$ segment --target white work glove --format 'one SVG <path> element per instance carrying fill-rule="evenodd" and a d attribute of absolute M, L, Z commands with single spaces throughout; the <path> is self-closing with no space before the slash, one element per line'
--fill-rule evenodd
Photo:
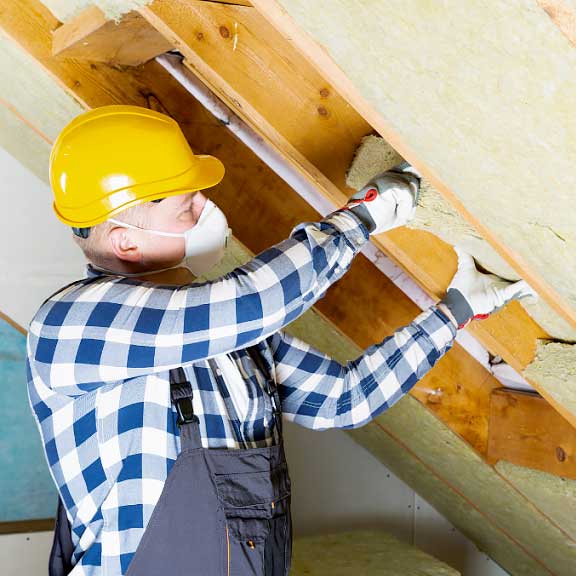
<path fill-rule="evenodd" d="M 420 177 L 416 170 L 407 163 L 403 163 L 386 172 L 374 178 L 365 186 L 350 198 L 345 207 L 356 215 L 367 228 L 370 234 L 378 234 L 406 224 L 414 217 L 420 185 Z"/>
<path fill-rule="evenodd" d="M 474 319 L 485 319 L 492 313 L 498 310 L 512 300 L 528 297 L 537 298 L 537 293 L 524 281 L 510 282 L 492 274 L 485 274 L 478 271 L 473 258 L 456 246 L 455 250 L 458 256 L 458 270 L 448 288 L 447 294 L 440 303 L 445 305 L 458 323 L 458 328 L 463 328 Z"/>

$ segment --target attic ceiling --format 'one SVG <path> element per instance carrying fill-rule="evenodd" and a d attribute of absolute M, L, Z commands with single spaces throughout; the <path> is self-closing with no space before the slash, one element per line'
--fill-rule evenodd
<path fill-rule="evenodd" d="M 387 130 L 406 157 L 417 159 L 431 181 L 524 278 L 530 280 L 552 307 L 576 326 L 576 260 L 572 257 L 576 250 L 572 185 L 576 153 L 574 105 L 576 61 L 575 47 L 534 0 L 471 4 L 450 0 L 437 4 L 425 2 L 358 2 L 353 12 L 345 0 L 322 0 L 312 3 L 301 0 L 259 1 L 254 2 L 267 14 L 283 12 L 326 49 L 366 104 L 380 117 Z M 425 115 L 414 113 L 418 110 L 427 110 Z"/>
<path fill-rule="evenodd" d="M 389 3 L 359 2 L 353 17 L 357 30 L 346 29 L 344 3 L 338 0 L 253 2 L 259 11 L 243 2 L 217 3 L 195 0 L 163 0 L 141 8 L 138 14 L 184 54 L 186 66 L 290 161 L 336 207 L 346 198 L 345 173 L 363 136 L 377 129 L 395 149 L 424 171 L 440 198 L 511 271 L 536 279 L 554 319 L 570 340 L 571 304 L 567 286 L 572 263 L 552 262 L 548 274 L 541 273 L 545 249 L 553 250 L 552 259 L 561 256 L 557 241 L 547 237 L 523 246 L 518 233 L 542 212 L 542 227 L 556 213 L 570 214 L 561 184 L 568 179 L 569 126 L 562 133 L 556 106 L 538 107 L 528 125 L 521 154 L 504 153 L 518 148 L 523 137 L 487 123 L 481 112 L 496 104 L 478 89 L 478 76 L 492 74 L 488 52 L 504 66 L 519 67 L 520 44 L 498 51 L 499 34 L 490 39 L 491 52 L 477 46 L 487 38 L 478 31 L 461 40 L 475 66 L 473 75 L 460 61 L 442 51 L 446 41 L 437 34 L 465 35 L 488 18 L 480 6 L 465 13 L 455 4 L 442 29 L 442 9 L 423 2 Z M 575 481 L 501 462 L 495 466 L 486 458 L 491 396 L 499 384 L 485 368 L 457 345 L 411 395 L 363 429 L 350 431 L 352 437 L 379 458 L 513 575 L 573 574 L 576 567 L 575 539 L 570 521 L 560 503 L 562 495 L 574 497 Z M 43 178 L 50 141 L 67 120 L 86 107 L 115 103 L 132 103 L 156 108 L 175 116 L 195 149 L 221 156 L 229 172 L 219 193 L 238 240 L 254 253 L 282 239 L 298 221 L 316 217 L 316 212 L 194 101 L 155 61 L 136 68 L 51 57 L 52 32 L 92 4 L 100 6 L 114 19 L 146 2 L 79 2 L 47 0 L 42 4 L 36 0 L 0 1 L 0 53 L 13 80 L 0 87 L 2 132 L 16 135 L 1 143 Z M 309 342 L 344 362 L 413 318 L 419 309 L 362 255 L 347 276 L 292 329 Z M 432 297 L 441 295 L 454 271 L 455 259 L 450 246 L 423 230 L 404 230 L 377 238 L 373 244 L 401 265 Z M 472 330 L 486 348 L 522 371 L 535 359 L 537 339 L 548 339 L 555 328 L 542 328 L 517 303 Z M 555 35 L 543 43 L 547 57 L 564 58 L 549 74 L 565 79 L 573 48 L 536 3 L 516 1 L 494 7 L 501 12 L 497 30 L 506 30 L 506 20 L 518 14 L 518 38 L 529 34 Z M 553 370 L 573 358 L 574 346 L 554 344 L 553 367 L 542 348 L 526 375 L 557 411 L 575 424 L 576 407 L 565 390 L 573 385 L 573 368 Z M 545 96 L 535 74 L 515 97 L 503 116 L 530 112 Z M 404 31 L 392 45 L 373 31 L 362 59 L 354 58 L 358 31 L 377 25 L 388 30 L 390 17 Z M 323 44 L 345 75 L 319 63 L 314 41 L 299 39 L 304 28 Z M 237 243 L 229 267 L 250 257 L 246 249 Z M 265 232 L 248 224 L 255 217 L 276 223 Z M 553 102 L 557 91 L 567 103 L 571 95 L 552 84 L 546 102 Z M 370 303 L 371 317 L 359 320 L 357 310 Z M 400 39 L 419 35 L 414 50 Z M 549 272 L 561 269 L 565 278 L 560 282 Z M 548 126 L 543 122 L 552 108 L 555 121 Z M 427 54 L 426 65 L 416 68 L 421 53 Z M 443 76 L 456 92 L 447 96 Z M 559 235 L 573 242 L 573 230 Z M 525 55 L 531 66 L 541 57 Z M 547 209 L 532 212 L 546 200 Z M 522 197 L 518 201 L 518 182 L 522 182 Z M 27 153 L 28 141 L 38 154 Z M 560 292 L 562 302 L 551 301 Z M 275 188 L 275 195 L 261 193 Z M 537 466 L 547 469 L 543 458 Z"/>

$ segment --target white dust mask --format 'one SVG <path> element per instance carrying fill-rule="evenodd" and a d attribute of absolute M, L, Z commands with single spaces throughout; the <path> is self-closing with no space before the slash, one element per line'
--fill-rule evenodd
<path fill-rule="evenodd" d="M 197 222 L 193 227 L 182 233 L 172 233 L 142 228 L 109 218 L 109 221 L 125 227 L 142 230 L 153 234 L 170 237 L 183 237 L 185 242 L 185 266 L 196 276 L 200 276 L 206 273 L 216 265 L 223 257 L 230 231 L 225 214 L 210 200 L 206 200 L 205 205 Z"/>

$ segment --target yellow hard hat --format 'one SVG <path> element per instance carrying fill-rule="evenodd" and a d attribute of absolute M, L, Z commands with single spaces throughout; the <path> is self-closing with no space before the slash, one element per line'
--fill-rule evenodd
<path fill-rule="evenodd" d="M 195 155 L 190 148 L 178 124 L 167 115 L 143 107 L 124 105 L 113 105 L 94 109 L 78 116 L 62 130 L 52 148 L 50 159 L 50 181 L 54 196 L 53 207 L 58 218 L 67 225 L 77 228 L 85 228 L 96 225 L 123 210 L 141 203 L 165 197 L 208 188 L 220 182 L 224 175 L 224 166 L 217 158 L 207 155 Z"/>

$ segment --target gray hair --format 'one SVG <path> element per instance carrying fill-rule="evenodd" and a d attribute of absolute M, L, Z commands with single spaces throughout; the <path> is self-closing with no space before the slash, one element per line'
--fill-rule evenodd
<path fill-rule="evenodd" d="M 109 269 L 113 269 L 118 260 L 110 248 L 108 241 L 109 232 L 118 225 L 107 220 L 91 227 L 90 232 L 87 238 L 82 238 L 73 233 L 72 236 L 74 241 L 80 248 L 88 261 L 98 266 Z M 116 215 L 118 219 L 127 223 L 144 228 L 146 228 L 148 223 L 148 212 L 150 204 L 146 202 L 126 209 Z"/>

